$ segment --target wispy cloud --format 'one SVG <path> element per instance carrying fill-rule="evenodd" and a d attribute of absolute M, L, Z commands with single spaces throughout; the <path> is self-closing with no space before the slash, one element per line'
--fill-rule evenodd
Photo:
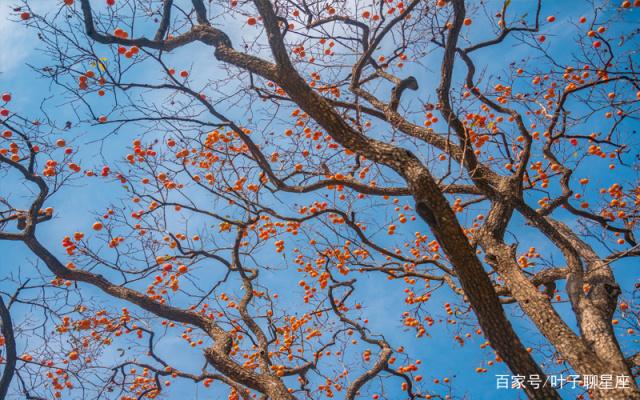
<path fill-rule="evenodd" d="M 11 72 L 23 64 L 25 59 L 35 48 L 36 41 L 28 39 L 30 35 L 25 26 L 10 20 L 12 12 L 12 8 L 9 0 L 0 0 L 0 73 L 7 74 Z"/>
<path fill-rule="evenodd" d="M 35 51 L 39 44 L 37 38 L 35 29 L 30 29 L 23 23 L 17 21 L 19 18 L 19 13 L 13 11 L 15 7 L 20 5 L 17 0 L 0 0 L 0 72 L 5 79 L 10 76 L 19 72 L 21 67 L 25 65 L 27 58 Z M 61 2 L 46 0 L 36 0 L 30 3 L 30 6 L 35 13 L 39 15 L 44 15 L 62 6 Z"/>

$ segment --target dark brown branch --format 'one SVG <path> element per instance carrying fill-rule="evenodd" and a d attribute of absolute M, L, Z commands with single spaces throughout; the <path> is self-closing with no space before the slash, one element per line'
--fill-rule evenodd
<path fill-rule="evenodd" d="M 15 371 L 17 358 L 16 350 L 16 346 L 12 322 L 10 313 L 1 296 L 0 297 L 0 316 L 1 326 L 0 330 L 4 339 L 5 344 L 4 345 L 6 353 L 5 359 L 6 361 L 2 376 L 0 379 L 0 399 L 5 399 Z"/>

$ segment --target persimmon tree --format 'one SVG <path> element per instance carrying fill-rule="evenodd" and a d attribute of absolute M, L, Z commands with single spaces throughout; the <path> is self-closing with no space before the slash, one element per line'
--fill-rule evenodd
<path fill-rule="evenodd" d="M 37 123 L 11 108 L 11 95 L 3 99 L 0 169 L 31 187 L 28 204 L 15 204 L 5 192 L 0 213 L 1 240 L 22 242 L 45 267 L 41 291 L 67 297 L 66 310 L 45 308 L 55 337 L 69 337 L 64 346 L 48 345 L 13 359 L 18 377 L 40 375 L 42 379 L 18 379 L 16 390 L 30 398 L 64 397 L 82 389 L 82 398 L 157 399 L 174 380 L 194 381 L 229 399 L 368 398 L 455 398 L 455 383 L 423 380 L 425 366 L 394 340 L 393 331 L 375 332 L 367 327 L 369 315 L 379 312 L 361 300 L 364 279 L 380 279 L 404 286 L 405 309 L 387 317 L 396 330 L 410 329 L 426 347 L 430 330 L 450 324 L 459 343 L 483 334 L 492 359 L 469 367 L 482 374 L 503 361 L 514 375 L 539 376 L 560 372 L 630 377 L 626 387 L 582 389 L 575 396 L 602 399 L 640 398 L 634 374 L 639 358 L 634 352 L 637 311 L 613 273 L 616 266 L 640 254 L 636 238 L 640 189 L 635 173 L 638 157 L 636 133 L 640 95 L 638 72 L 638 2 L 590 4 L 584 17 L 547 14 L 544 2 L 407 1 L 218 1 L 64 0 L 54 12 L 41 14 L 28 2 L 14 8 L 15 20 L 34 29 L 51 64 L 37 67 L 40 74 L 62 89 L 78 120 L 60 127 L 53 117 Z M 56 210 L 49 205 L 70 186 L 99 181 L 103 191 L 118 192 L 118 200 L 97 214 L 94 225 L 71 227 L 61 246 L 39 240 L 38 228 L 55 220 Z M 182 370 L 158 351 L 158 336 L 177 336 L 196 351 L 200 372 Z M 104 152 L 104 163 L 83 159 L 79 129 L 97 130 L 104 145 L 126 139 L 127 148 Z M 513 328 L 515 318 L 522 318 L 545 339 L 535 348 Z M 527 397 L 537 399 L 561 398 L 552 385 L 524 386 Z M 128 340 L 133 354 L 120 363 L 104 355 L 107 348 Z M 104 309 L 81 295 L 93 286 L 114 303 Z M 450 292 L 457 300 L 443 308 L 429 301 L 435 290 Z"/>

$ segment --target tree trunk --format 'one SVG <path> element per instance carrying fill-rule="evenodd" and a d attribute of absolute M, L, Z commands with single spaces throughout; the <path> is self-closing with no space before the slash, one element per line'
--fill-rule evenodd
<path fill-rule="evenodd" d="M 544 373 L 523 345 L 514 331 L 503 310 L 493 285 L 481 262 L 477 257 L 446 199 L 430 177 L 419 176 L 413 181 L 421 183 L 415 186 L 416 210 L 423 220 L 428 224 L 455 270 L 456 274 L 483 331 L 492 346 L 509 367 L 513 374 L 527 376 L 537 375 L 545 380 Z M 530 399 L 561 399 L 553 387 L 541 387 L 535 390 L 529 386 L 524 389 Z"/>

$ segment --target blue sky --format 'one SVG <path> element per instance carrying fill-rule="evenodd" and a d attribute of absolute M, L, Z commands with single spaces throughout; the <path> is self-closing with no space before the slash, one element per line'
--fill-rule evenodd
<path fill-rule="evenodd" d="M 379 276 L 358 276 L 357 299 L 367 306 L 364 311 L 372 331 L 383 333 L 393 347 L 404 346 L 413 359 L 423 360 L 421 372 L 427 382 L 449 377 L 455 398 L 486 399 L 523 399 L 523 394 L 509 390 L 496 391 L 496 374 L 510 374 L 503 364 L 497 364 L 483 374 L 477 374 L 474 368 L 486 366 L 486 361 L 493 359 L 493 352 L 479 347 L 485 340 L 476 334 L 461 347 L 453 338 L 455 328 L 445 323 L 439 323 L 429 330 L 429 338 L 415 339 L 415 332 L 403 329 L 398 310 L 405 309 L 403 289 L 407 286 L 399 281 L 389 282 Z M 41 106 L 61 126 L 67 121 L 74 121 L 73 130 L 61 132 L 79 151 L 78 156 L 83 165 L 97 169 L 101 168 L 103 156 L 123 159 L 125 146 L 145 131 L 143 126 L 128 125 L 104 142 L 95 142 L 108 132 L 110 128 L 86 123 L 74 124 L 79 119 L 89 120 L 88 111 L 77 106 L 61 88 L 42 78 L 29 67 L 51 64 L 48 56 L 40 51 L 41 46 L 33 30 L 26 29 L 23 24 L 10 21 L 7 15 L 13 0 L 0 0 L 0 91 L 13 93 L 12 109 L 35 118 L 41 116 Z M 39 227 L 38 237 L 63 258 L 63 249 L 58 245 L 64 236 L 78 230 L 88 232 L 91 224 L 106 208 L 119 204 L 127 195 L 120 184 L 113 182 L 106 184 L 99 180 L 82 179 L 54 196 L 47 204 L 56 210 L 54 220 Z M 556 15 L 559 21 L 543 28 L 551 51 L 560 52 L 574 40 L 573 31 L 566 29 L 569 23 L 590 10 L 590 3 L 581 1 L 554 1 L 545 3 L 542 15 Z M 168 57 L 176 68 L 191 70 L 194 87 L 205 85 L 206 79 L 223 72 L 211 63 L 211 50 L 196 44 Z M 0 264 L 1 278 L 12 276 L 37 277 L 33 258 L 20 243 L 0 242 Z M 510 40 L 498 50 L 481 51 L 474 56 L 478 64 L 487 65 L 487 74 L 498 74 L 507 67 L 508 62 L 529 57 L 532 49 Z M 176 367 L 197 372 L 203 362 L 200 356 L 175 336 L 169 335 L 161 339 L 161 349 Z M 166 398 L 205 399 L 226 397 L 226 391 L 204 391 L 201 385 L 176 381 L 167 391 Z M 302 288 L 290 289 L 277 270 L 265 273 L 262 279 L 281 295 L 281 304 L 295 307 L 300 300 Z M 533 347 L 545 343 L 543 339 L 514 306 L 507 306 L 506 310 L 526 345 Z M 613 178 L 632 181 L 637 178 L 634 171 L 612 172 L 605 168 L 588 168 L 584 170 L 598 187 L 607 185 Z M 433 298 L 427 305 L 427 311 L 437 319 L 446 317 L 443 306 L 445 302 L 460 303 L 459 299 L 444 288 L 434 292 Z M 627 298 L 636 278 L 633 260 L 617 264 L 615 270 Z M 5 196 L 8 186 L 15 200 L 26 196 L 29 188 L 16 184 L 15 176 L 0 176 L 1 195 Z M 80 285 L 84 298 L 106 307 L 113 307 L 110 299 L 87 285 Z M 31 307 L 17 306 L 13 310 L 16 321 L 38 320 L 39 316 Z M 38 13 L 54 13 L 59 7 L 57 2 L 37 0 L 31 4 Z M 476 24 L 467 35 L 476 42 L 491 35 L 486 25 Z M 540 239 L 535 233 L 520 227 L 516 234 L 524 246 Z M 399 228 L 398 233 L 409 235 L 426 228 L 419 222 L 411 222 Z M 246 116 L 244 109 L 223 103 L 222 108 L 235 120 Z M 438 63 L 434 67 L 410 66 L 406 72 L 421 77 L 429 70 L 438 72 Z M 261 261 L 274 266 L 283 265 L 280 257 L 266 250 Z M 640 349 L 635 338 L 622 335 L 621 340 L 627 352 Z M 131 71 L 130 79 L 139 79 L 150 73 L 146 63 Z M 447 385 L 426 383 L 426 389 L 442 395 L 449 394 Z M 559 260 L 559 254 L 543 241 L 538 248 Z M 571 315 L 570 306 L 565 302 L 558 305 L 559 311 L 570 321 Z M 399 384 L 389 385 L 388 398 L 403 398 L 397 389 Z M 235 38 L 244 28 L 227 20 L 227 26 Z M 112 348 L 104 354 L 106 360 L 120 361 L 119 353 Z M 19 345 L 23 348 L 33 347 L 37 340 L 19 337 Z M 513 0 L 512 9 L 515 14 L 528 4 L 523 0 Z M 10 292 L 16 288 L 14 282 L 0 282 L 0 291 Z M 372 225 L 384 223 L 389 215 L 394 214 L 392 210 L 387 215 L 372 216 Z M 425 100 L 425 93 L 407 94 L 407 102 Z M 605 121 L 592 119 L 590 129 L 606 129 Z M 195 227 L 206 232 L 208 221 L 189 221 Z M 627 23 L 640 22 L 640 10 L 635 10 Z M 104 104 L 96 104 L 98 114 L 110 112 Z M 423 60 L 426 65 L 441 55 L 436 52 Z M 285 203 L 289 200 L 304 204 L 305 198 L 283 198 Z M 463 334 L 476 329 L 470 320 L 470 326 L 462 329 Z M 144 135 L 146 140 L 163 133 L 152 132 Z M 233 93 L 236 87 L 230 85 L 220 90 Z M 567 222 L 572 223 L 570 215 L 558 214 Z M 565 391 L 566 398 L 574 398 L 574 391 Z M 182 222 L 177 216 L 171 223 L 179 226 Z M 195 201 L 207 201 L 206 197 L 193 196 Z M 516 217 L 514 225 L 523 226 L 522 221 Z M 377 393 L 373 384 L 366 392 Z M 469 211 L 482 212 L 483 205 Z M 286 209 L 287 204 L 279 204 L 280 209 Z M 400 204 L 411 204 L 406 198 Z M 384 232 L 376 238 L 384 239 Z"/>

